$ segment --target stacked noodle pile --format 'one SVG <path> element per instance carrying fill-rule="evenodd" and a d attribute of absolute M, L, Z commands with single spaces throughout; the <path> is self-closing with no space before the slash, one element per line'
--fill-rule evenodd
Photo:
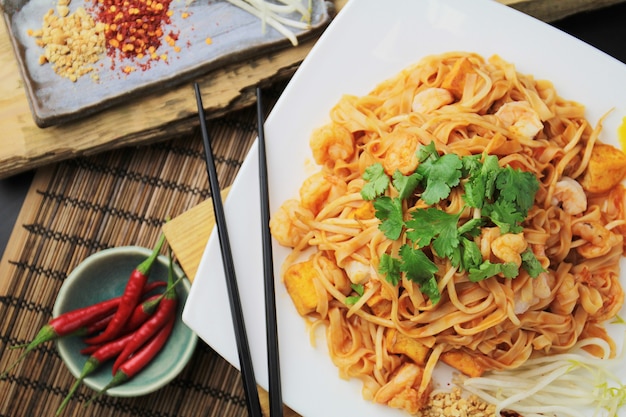
<path fill-rule="evenodd" d="M 581 339 L 596 337 L 613 344 L 602 325 L 620 311 L 624 296 L 619 280 L 619 261 L 624 251 L 625 193 L 620 183 L 626 171 L 626 158 L 622 152 L 599 141 L 600 125 L 593 127 L 585 118 L 583 105 L 560 98 L 551 83 L 518 73 L 513 65 L 495 55 L 487 60 L 476 54 L 454 52 L 426 58 L 383 83 L 364 97 L 344 96 L 330 112 L 331 122 L 315 131 L 311 138 L 312 153 L 321 170 L 303 182 L 299 199 L 286 201 L 271 219 L 272 235 L 283 245 L 293 248 L 282 269 L 283 280 L 299 313 L 318 325 L 327 326 L 327 339 L 331 357 L 343 377 L 362 379 L 366 398 L 415 413 L 422 409 L 432 388 L 432 371 L 441 360 L 469 376 L 480 376 L 486 371 L 518 368 L 534 355 L 566 352 Z M 544 269 L 534 278 L 522 268 L 514 279 L 499 274 L 477 282 L 470 281 L 466 272 L 428 246 L 424 251 L 437 268 L 434 274 L 441 299 L 434 303 L 404 271 L 396 284 L 381 272 L 381 257 L 396 256 L 408 241 L 405 229 L 397 240 L 389 239 L 380 227 L 381 220 L 371 201 L 363 199 L 364 174 L 373 164 L 381 164 L 389 178 L 397 171 L 408 176 L 419 167 L 418 149 L 433 142 L 439 155 L 496 155 L 500 166 L 532 173 L 538 179 L 538 189 L 520 233 L 507 232 L 487 222 L 473 239 L 486 262 L 520 264 L 520 255 L 529 250 Z M 453 189 L 446 199 L 427 205 L 418 186 L 412 197 L 402 201 L 405 220 L 418 208 L 435 208 L 460 215 L 460 224 L 479 217 L 481 210 L 469 207 L 460 189 Z M 396 191 L 389 186 L 385 193 L 394 198 Z"/>

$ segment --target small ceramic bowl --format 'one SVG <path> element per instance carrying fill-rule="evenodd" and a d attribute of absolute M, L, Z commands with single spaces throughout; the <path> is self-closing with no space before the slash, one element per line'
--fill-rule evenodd
<path fill-rule="evenodd" d="M 54 317 L 68 311 L 121 295 L 132 270 L 150 255 L 151 249 L 134 246 L 128 246 L 103 250 L 87 258 L 70 273 L 64 282 L 58 294 L 53 310 Z M 159 389 L 175 378 L 179 374 L 193 354 L 197 343 L 197 335 L 182 322 L 181 316 L 183 307 L 189 292 L 190 284 L 185 277 L 177 286 L 178 303 L 176 323 L 166 344 L 150 364 L 133 378 L 121 385 L 107 390 L 109 396 L 128 397 L 144 395 Z M 72 374 L 78 378 L 88 357 L 79 351 L 86 346 L 80 337 L 67 337 L 59 340 L 57 346 L 60 355 Z M 85 379 L 82 383 L 99 392 L 112 379 L 112 362 L 104 364 L 99 370 Z M 156 259 L 149 276 L 149 281 L 167 281 L 168 273 L 169 259 L 161 255 Z M 175 279 L 184 275 L 181 269 L 174 264 Z"/>

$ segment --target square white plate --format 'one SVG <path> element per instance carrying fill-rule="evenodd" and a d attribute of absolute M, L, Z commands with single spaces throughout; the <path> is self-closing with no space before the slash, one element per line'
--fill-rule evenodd
<path fill-rule="evenodd" d="M 297 197 L 302 180 L 317 170 L 309 148 L 309 136 L 313 129 L 329 121 L 329 111 L 343 94 L 365 95 L 381 82 L 428 55 L 457 50 L 476 52 L 487 58 L 494 53 L 515 64 L 519 72 L 552 81 L 561 97 L 583 103 L 587 108 L 587 117 L 593 125 L 607 112 L 612 109 L 604 124 L 601 140 L 617 145 L 617 129 L 626 111 L 626 66 L 600 51 L 544 23 L 491 0 L 474 1 L 456 0 L 350 0 L 327 29 L 294 76 L 268 118 L 265 126 L 269 172 L 270 204 L 273 213 L 286 199 Z M 408 415 L 362 399 L 360 382 L 342 380 L 327 354 L 324 335 L 317 335 L 317 346 L 312 346 L 305 322 L 297 313 L 280 280 L 279 269 L 289 250 L 275 244 L 274 255 L 280 354 L 284 401 L 291 408 L 306 417 L 350 416 L 371 417 Z M 260 385 L 267 389 L 265 325 L 257 149 L 255 145 L 247 157 L 232 187 L 225 206 L 238 281 L 257 380 Z M 217 235 L 213 233 L 204 253 L 183 314 L 184 322 L 231 364 L 238 367 L 238 359 Z M 610 329 L 621 347 L 623 329 Z"/>

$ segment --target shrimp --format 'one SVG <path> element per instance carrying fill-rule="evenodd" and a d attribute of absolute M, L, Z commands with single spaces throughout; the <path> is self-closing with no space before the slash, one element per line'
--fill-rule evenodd
<path fill-rule="evenodd" d="M 355 143 L 354 138 L 350 131 L 342 126 L 334 123 L 330 123 L 315 130 L 310 139 L 310 146 L 316 163 L 320 165 L 330 164 L 332 166 L 336 160 L 347 161 L 355 154 Z"/>
<path fill-rule="evenodd" d="M 420 113 L 429 113 L 453 102 L 454 98 L 451 92 L 443 88 L 436 88 L 428 88 L 416 94 L 413 99 L 412 106 L 412 111 Z"/>
<path fill-rule="evenodd" d="M 543 124 L 538 114 L 530 105 L 527 101 L 517 101 L 515 102 L 508 102 L 501 106 L 495 114 L 503 123 L 511 132 L 528 138 L 534 138 L 543 128 Z"/>
<path fill-rule="evenodd" d="M 481 237 L 480 242 L 480 248 L 483 259 L 488 260 L 491 255 L 491 245 L 494 240 L 500 236 L 500 229 L 497 227 L 493 227 L 491 228 L 483 228 Z"/>
<path fill-rule="evenodd" d="M 392 176 L 397 169 L 404 175 L 408 175 L 415 171 L 419 162 L 416 152 L 419 145 L 419 140 L 415 135 L 405 132 L 395 131 L 384 137 L 384 144 L 388 146 L 382 163 L 386 173 Z"/>
<path fill-rule="evenodd" d="M 581 237 L 586 243 L 576 248 L 577 252 L 582 256 L 588 259 L 600 257 L 610 252 L 611 249 L 616 246 L 621 246 L 623 240 L 622 236 L 614 233 L 604 227 L 601 223 L 593 221 L 582 221 L 572 224 L 572 235 Z"/>
<path fill-rule="evenodd" d="M 298 201 L 293 198 L 284 202 L 278 210 L 271 216 L 269 224 L 272 236 L 283 246 L 292 247 L 296 247 L 309 230 L 305 222 L 307 220 L 313 220 L 314 216 L 311 211 L 301 206 Z"/>
<path fill-rule="evenodd" d="M 406 363 L 400 369 L 393 378 L 378 390 L 375 395 L 374 400 L 379 403 L 388 405 L 395 408 L 403 409 L 412 414 L 416 414 L 424 405 L 428 397 L 428 392 L 420 395 L 418 389 L 414 388 L 420 384 L 423 377 L 424 370 L 420 367 L 411 363 Z"/>
<path fill-rule="evenodd" d="M 315 214 L 319 213 L 325 203 L 331 201 L 340 196 L 345 194 L 347 190 L 347 184 L 338 177 L 332 175 L 328 175 L 320 171 L 307 178 L 303 183 L 299 191 L 302 206 L 310 210 Z"/>
<path fill-rule="evenodd" d="M 552 204 L 556 206 L 560 203 L 564 211 L 569 214 L 574 215 L 583 213 L 587 208 L 587 197 L 581 184 L 577 181 L 569 177 L 564 177 L 556 183 L 555 189 L 552 200 Z"/>
<path fill-rule="evenodd" d="M 523 233 L 515 234 L 508 233 L 495 238 L 491 244 L 491 250 L 496 257 L 505 262 L 510 262 L 514 263 L 518 266 L 520 266 L 522 261 L 521 258 L 521 254 L 527 249 L 528 244 L 524 237 Z"/>
<path fill-rule="evenodd" d="M 353 284 L 363 284 L 369 281 L 372 276 L 372 269 L 370 265 L 366 265 L 358 261 L 354 260 L 349 261 L 345 262 L 344 269 L 345 273 Z"/>

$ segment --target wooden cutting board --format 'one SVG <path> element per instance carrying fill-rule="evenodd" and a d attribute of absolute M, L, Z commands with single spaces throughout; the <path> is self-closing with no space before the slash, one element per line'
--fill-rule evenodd
<path fill-rule="evenodd" d="M 189 280 L 193 283 L 198 267 L 199 263 L 204 251 L 211 232 L 215 224 L 215 220 L 212 203 L 211 199 L 207 199 L 193 208 L 166 223 L 163 227 L 163 231 L 166 237 L 168 243 L 175 255 L 179 263 Z M 226 198 L 230 188 L 226 188 L 221 192 L 222 200 Z"/>

